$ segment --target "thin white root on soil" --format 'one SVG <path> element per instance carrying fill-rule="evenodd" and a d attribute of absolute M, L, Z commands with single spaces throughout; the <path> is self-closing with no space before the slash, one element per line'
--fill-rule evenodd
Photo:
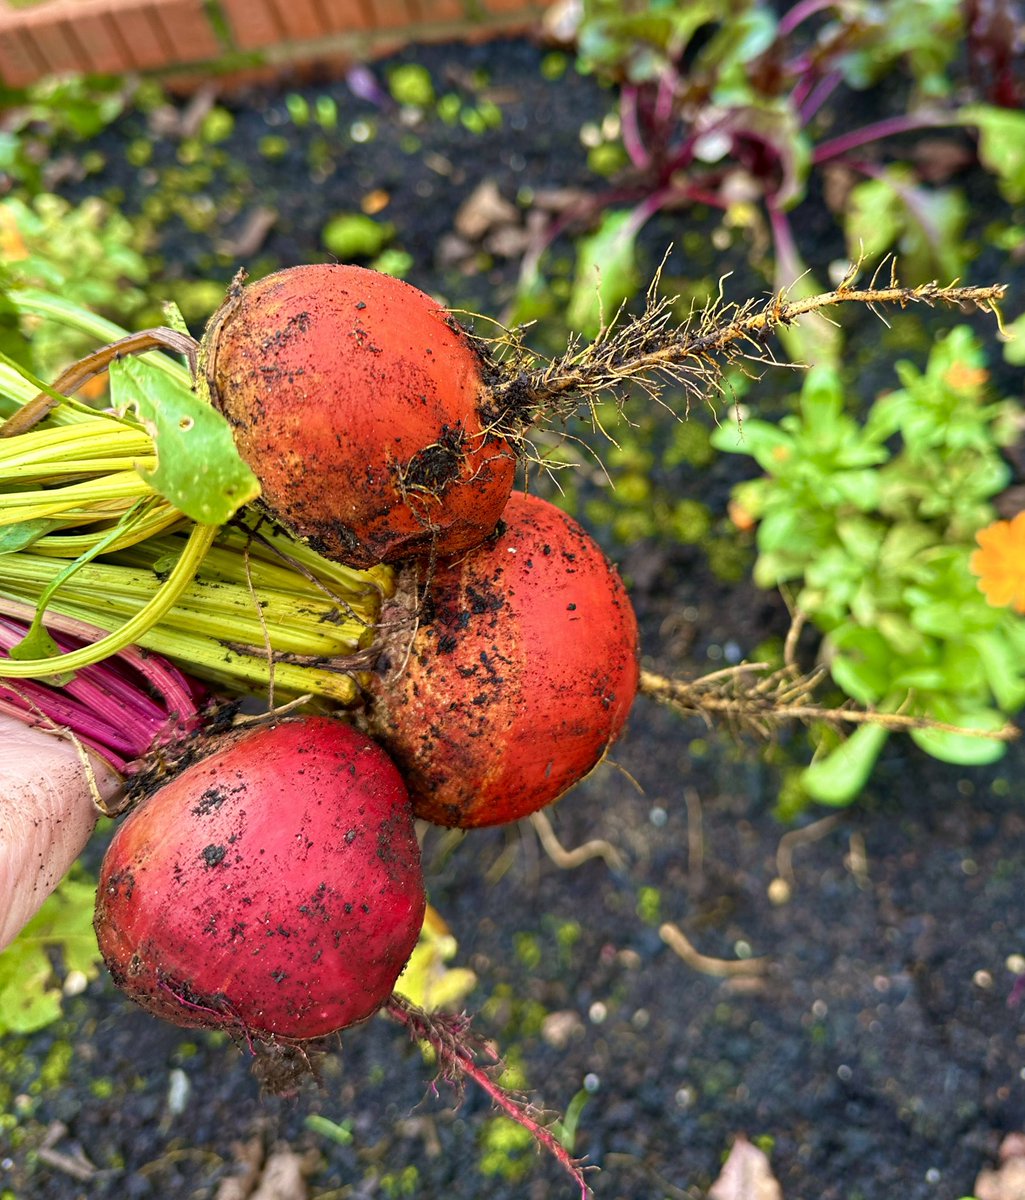
<path fill-rule="evenodd" d="M 619 871 L 623 866 L 623 860 L 618 850 L 611 843 L 604 839 L 592 839 L 572 849 L 566 849 L 559 840 L 547 815 L 541 810 L 531 815 L 530 821 L 546 854 L 558 868 L 566 870 L 575 869 L 585 862 L 597 857 L 602 858 L 610 869 Z"/>
<path fill-rule="evenodd" d="M 659 927 L 659 936 L 686 964 L 701 973 L 717 977 L 753 976 L 763 973 L 769 965 L 769 958 L 759 957 L 747 959 L 727 960 L 707 956 L 696 949 L 679 928 L 675 924 L 667 922 Z"/>
<path fill-rule="evenodd" d="M 778 876 L 791 888 L 796 883 L 792 862 L 793 850 L 799 846 L 810 844 L 826 836 L 840 821 L 840 815 L 832 814 L 800 829 L 789 831 L 781 837 L 777 847 L 776 859 Z"/>

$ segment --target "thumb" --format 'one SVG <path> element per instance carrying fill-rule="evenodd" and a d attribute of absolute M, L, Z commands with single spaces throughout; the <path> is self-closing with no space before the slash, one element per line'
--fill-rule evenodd
<path fill-rule="evenodd" d="M 65 739 L 0 713 L 0 949 L 4 948 L 38 909 L 85 846 L 98 817 L 88 776 L 77 747 Z M 99 757 L 88 755 L 98 792 L 101 798 L 110 798 L 121 785 L 118 776 Z"/>

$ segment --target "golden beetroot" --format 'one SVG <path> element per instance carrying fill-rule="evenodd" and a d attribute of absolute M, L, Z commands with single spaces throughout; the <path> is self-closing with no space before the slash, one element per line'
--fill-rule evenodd
<path fill-rule="evenodd" d="M 172 778 L 124 820 L 107 850 L 99 880 L 95 924 L 101 952 L 116 982 L 146 1009 L 178 1025 L 225 1028 L 244 1035 L 297 1041 L 319 1037 L 366 1019 L 386 1001 L 416 942 L 426 907 L 419 855 L 406 790 L 388 756 L 365 735 L 331 718 L 303 717 L 228 735 L 216 749 Z"/>
<path fill-rule="evenodd" d="M 447 826 L 472 827 L 515 821 L 550 803 L 590 771 L 622 729 L 638 686 L 638 629 L 624 585 L 597 545 L 572 518 L 542 499 L 513 492 L 498 535 L 452 562 L 438 565 L 430 581 L 427 606 L 411 645 L 401 639 L 380 657 L 371 687 L 369 725 L 404 774 L 416 816 Z"/>
<path fill-rule="evenodd" d="M 513 485 L 516 455 L 486 416 L 488 367 L 477 346 L 448 313 L 423 292 L 395 278 L 353 265 L 323 264 L 289 268 L 234 290 L 208 326 L 203 345 L 210 396 L 231 424 L 239 452 L 261 483 L 263 502 L 278 520 L 324 556 L 360 567 L 435 553 L 448 556 L 476 544 L 493 531 Z"/>

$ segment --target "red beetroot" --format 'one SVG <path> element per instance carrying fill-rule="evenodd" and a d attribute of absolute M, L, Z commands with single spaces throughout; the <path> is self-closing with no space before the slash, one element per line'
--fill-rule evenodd
<path fill-rule="evenodd" d="M 397 771 L 381 748 L 352 727 L 329 718 L 305 717 L 230 735 L 210 754 L 184 770 L 143 803 L 120 826 L 106 854 L 99 881 L 95 924 L 101 950 L 116 983 L 148 1010 L 179 1025 L 219 1027 L 295 1040 L 319 1037 L 361 1021 L 385 1003 L 416 942 L 426 907 L 419 855 L 406 791 Z"/>
<path fill-rule="evenodd" d="M 628 714 L 638 686 L 638 633 L 634 613 L 621 579 L 594 542 L 572 518 L 542 499 L 514 493 L 503 515 L 503 532 L 452 563 L 438 566 L 430 582 L 428 609 L 410 647 L 403 643 L 381 657 L 371 690 L 370 726 L 404 773 L 416 816 L 441 824 L 467 828 L 519 820 L 554 800 L 590 771 L 619 733 Z"/>
<path fill-rule="evenodd" d="M 489 428 L 484 360 L 467 335 L 429 296 L 400 280 L 358 266 L 321 264 L 288 268 L 235 291 L 214 317 L 206 334 L 206 372 L 214 403 L 231 423 L 239 452 L 261 482 L 264 502 L 279 520 L 324 556 L 359 567 L 429 554 L 453 554 L 478 543 L 494 529 L 514 482 L 515 455 L 508 442 Z"/>

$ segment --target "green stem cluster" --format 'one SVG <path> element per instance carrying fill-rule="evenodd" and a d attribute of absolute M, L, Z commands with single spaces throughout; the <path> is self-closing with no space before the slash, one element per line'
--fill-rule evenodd
<path fill-rule="evenodd" d="M 382 600 L 392 592 L 392 575 L 386 567 L 363 572 L 332 564 L 242 509 L 233 521 L 192 519 L 158 490 L 159 431 L 132 412 L 101 412 L 56 392 L 11 360 L 0 361 L 0 611 L 26 603 L 37 609 L 32 631 L 0 664 L 0 679 L 46 679 L 58 684 L 68 673 L 100 661 L 133 643 L 171 658 L 194 675 L 231 692 L 287 697 L 312 695 L 349 705 L 359 697 L 352 657 L 371 640 Z M 52 297 L 22 297 L 26 311 L 111 340 L 124 339 L 124 332 Z M 107 630 L 109 635 L 77 650 L 60 653 L 45 632 L 47 610 Z M 185 367 L 164 356 L 147 355 L 142 380 L 170 376 L 172 400 L 188 395 L 191 380 Z M 92 357 L 102 370 L 105 350 Z"/>
<path fill-rule="evenodd" d="M 190 532 L 151 537 L 97 561 L 85 562 L 58 585 L 48 608 L 111 631 L 109 636 L 83 649 L 57 656 L 0 660 L 0 678 L 47 678 L 99 661 L 132 642 L 161 654 L 217 686 L 244 693 L 273 690 L 287 696 L 315 694 L 345 705 L 355 702 L 359 690 L 349 662 L 372 634 L 382 597 L 390 591 L 390 572 L 357 572 L 326 563 L 303 564 L 275 544 L 281 537 L 262 539 L 253 528 L 229 529 L 195 525 Z M 25 550 L 5 557 L 0 597 L 37 605 L 68 565 L 67 559 Z"/>

